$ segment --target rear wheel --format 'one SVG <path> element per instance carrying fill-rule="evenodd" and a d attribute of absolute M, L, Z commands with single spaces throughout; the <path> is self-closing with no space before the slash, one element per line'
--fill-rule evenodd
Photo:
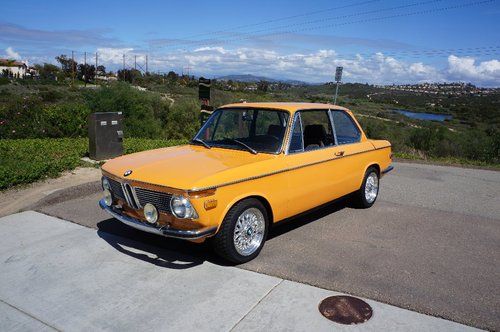
<path fill-rule="evenodd" d="M 366 172 L 364 177 L 363 182 L 361 187 L 357 193 L 357 197 L 358 205 L 363 208 L 368 208 L 372 206 L 375 202 L 378 196 L 379 190 L 379 174 L 378 170 L 374 167 L 370 167 Z"/>
<path fill-rule="evenodd" d="M 267 211 L 260 201 L 256 199 L 247 199 L 239 202 L 231 208 L 225 217 L 219 230 L 213 240 L 214 248 L 217 253 L 224 258 L 234 263 L 242 263 L 250 261 L 258 255 L 263 246 L 267 236 L 268 226 L 268 220 Z"/>

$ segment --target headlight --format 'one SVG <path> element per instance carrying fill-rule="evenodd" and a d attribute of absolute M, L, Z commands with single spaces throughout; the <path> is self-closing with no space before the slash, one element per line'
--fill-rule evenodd
<path fill-rule="evenodd" d="M 177 195 L 173 195 L 170 202 L 171 210 L 174 216 L 178 218 L 185 218 L 194 219 L 198 218 L 198 216 L 194 208 L 191 204 L 188 198 L 186 198 L 182 196 Z"/>
<path fill-rule="evenodd" d="M 103 190 L 109 190 L 111 189 L 109 181 L 107 178 L 103 177 L 102 180 L 102 186 Z"/>
<path fill-rule="evenodd" d="M 147 222 L 151 224 L 155 224 L 157 222 L 158 218 L 158 212 L 155 206 L 150 203 L 147 203 L 144 207 L 144 215 Z"/>
<path fill-rule="evenodd" d="M 107 206 L 111 206 L 113 202 L 112 194 L 111 193 L 108 189 L 104 189 L 103 193 L 104 197 L 104 201 Z"/>

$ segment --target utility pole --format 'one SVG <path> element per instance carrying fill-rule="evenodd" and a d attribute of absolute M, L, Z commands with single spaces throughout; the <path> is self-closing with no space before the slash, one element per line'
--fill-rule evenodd
<path fill-rule="evenodd" d="M 146 60 L 145 58 L 146 64 L 146 75 L 148 72 L 148 55 L 146 55 Z"/>
<path fill-rule="evenodd" d="M 125 54 L 123 54 L 123 65 L 122 69 L 125 70 Z"/>
<path fill-rule="evenodd" d="M 95 74 L 94 79 L 96 85 L 97 83 L 97 75 L 98 59 L 98 54 L 96 51 L 95 56 Z"/>
<path fill-rule="evenodd" d="M 74 51 L 72 51 L 72 61 L 71 65 L 72 69 L 72 86 L 74 86 L 75 69 L 74 55 Z"/>
<path fill-rule="evenodd" d="M 87 74 L 86 57 L 86 53 L 87 53 L 85 50 L 84 55 L 84 71 L 83 75 L 84 81 L 84 85 L 86 88 L 87 80 Z"/>
<path fill-rule="evenodd" d="M 341 81 L 343 69 L 343 67 L 336 67 L 335 79 L 336 83 L 336 89 L 334 99 L 334 105 L 336 105 L 337 99 L 338 94 L 339 84 Z"/>
<path fill-rule="evenodd" d="M 137 55 L 134 55 L 134 69 L 137 70 Z"/>

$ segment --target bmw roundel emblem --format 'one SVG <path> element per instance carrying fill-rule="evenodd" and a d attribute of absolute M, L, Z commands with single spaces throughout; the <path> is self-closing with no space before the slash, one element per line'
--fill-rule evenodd
<path fill-rule="evenodd" d="M 124 172 L 124 176 L 130 176 L 128 175 L 132 174 L 132 170 L 128 170 Z"/>

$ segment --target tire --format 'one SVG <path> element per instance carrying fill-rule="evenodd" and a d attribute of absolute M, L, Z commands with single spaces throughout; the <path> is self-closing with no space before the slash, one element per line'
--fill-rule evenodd
<path fill-rule="evenodd" d="M 357 204 L 360 208 L 368 208 L 372 206 L 375 202 L 378 196 L 379 190 L 380 180 L 379 171 L 374 167 L 369 167 L 364 176 L 363 181 L 361 187 L 356 194 L 356 198 Z"/>
<path fill-rule="evenodd" d="M 212 242 L 215 252 L 220 256 L 233 263 L 239 264 L 247 262 L 258 256 L 266 240 L 269 227 L 267 211 L 261 202 L 256 199 L 251 198 L 240 201 L 229 210 L 224 219 L 217 234 L 214 237 Z"/>

